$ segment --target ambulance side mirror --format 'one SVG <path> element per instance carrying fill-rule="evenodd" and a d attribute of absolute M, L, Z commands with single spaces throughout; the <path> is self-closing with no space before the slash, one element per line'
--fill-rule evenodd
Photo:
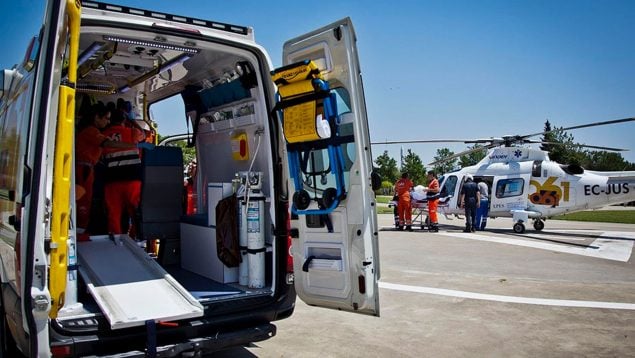
<path fill-rule="evenodd" d="M 371 182 L 372 190 L 375 191 L 379 190 L 381 188 L 381 184 L 382 180 L 380 175 L 378 174 L 376 170 L 373 170 L 371 173 Z"/>

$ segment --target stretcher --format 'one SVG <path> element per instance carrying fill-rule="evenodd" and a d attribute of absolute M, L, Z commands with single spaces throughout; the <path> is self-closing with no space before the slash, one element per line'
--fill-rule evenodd
<path fill-rule="evenodd" d="M 413 229 L 417 227 L 423 230 L 428 230 L 430 222 L 428 215 L 428 204 L 427 202 L 429 198 L 438 198 L 439 200 L 437 208 L 437 214 L 443 214 L 448 220 L 452 220 L 452 217 L 446 214 L 445 209 L 449 207 L 449 202 L 453 195 L 442 197 L 438 195 L 429 197 L 424 197 L 420 199 L 412 198 L 411 201 L 411 220 Z M 395 229 L 399 227 L 399 220 L 397 207 L 398 205 L 398 199 L 395 195 L 392 200 L 388 204 L 388 208 L 393 208 L 394 220 Z"/>

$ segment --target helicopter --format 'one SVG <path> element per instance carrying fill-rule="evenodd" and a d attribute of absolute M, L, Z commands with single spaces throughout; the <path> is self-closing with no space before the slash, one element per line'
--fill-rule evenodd
<path fill-rule="evenodd" d="M 464 209 L 459 207 L 459 194 L 468 174 L 476 181 L 484 181 L 489 187 L 489 218 L 508 217 L 513 218 L 513 231 L 520 234 L 525 232 L 525 226 L 531 218 L 535 230 L 540 231 L 545 227 L 544 221 L 553 216 L 580 211 L 599 208 L 609 205 L 635 201 L 635 171 L 621 171 L 605 172 L 586 170 L 579 165 L 558 163 L 549 159 L 549 152 L 532 148 L 527 144 L 538 143 L 557 145 L 562 143 L 533 140 L 529 138 L 548 133 L 595 126 L 621 123 L 635 121 L 634 117 L 580 125 L 525 135 L 509 135 L 497 138 L 466 140 L 414 140 L 371 142 L 371 144 L 435 143 L 450 142 L 477 143 L 481 145 L 447 157 L 442 160 L 428 164 L 434 165 L 480 150 L 488 150 L 486 156 L 476 164 L 445 174 L 439 179 L 440 187 L 438 213 L 448 216 L 464 214 Z M 626 151 L 626 149 L 579 144 L 574 146 L 600 149 L 610 151 Z"/>

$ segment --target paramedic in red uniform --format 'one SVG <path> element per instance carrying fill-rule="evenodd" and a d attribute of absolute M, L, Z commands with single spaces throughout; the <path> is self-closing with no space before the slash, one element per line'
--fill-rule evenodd
<path fill-rule="evenodd" d="M 437 214 L 438 200 L 438 195 L 440 190 L 438 181 L 436 175 L 432 170 L 427 173 L 428 186 L 427 193 L 427 200 L 429 216 L 429 230 L 431 231 L 438 232 L 438 218 Z"/>
<path fill-rule="evenodd" d="M 76 138 L 75 148 L 76 158 L 75 166 L 77 206 L 77 225 L 78 240 L 83 241 L 88 240 L 89 235 L 87 231 L 90 218 L 90 213 L 93 195 L 93 186 L 95 179 L 95 173 L 94 168 L 106 148 L 126 148 L 135 147 L 129 144 L 112 141 L 100 131 L 107 126 L 110 120 L 111 113 L 104 104 L 100 102 L 92 106 L 89 111 L 81 116 Z M 83 191 L 83 195 L 78 194 Z"/>
<path fill-rule="evenodd" d="M 133 219 L 133 223 L 130 227 L 129 235 L 134 238 L 136 234 L 134 220 L 140 202 L 141 188 L 141 166 L 140 151 L 136 148 L 154 147 L 150 144 L 143 142 L 145 136 L 143 132 L 136 128 L 126 126 L 123 122 L 125 117 L 120 111 L 115 111 L 111 118 L 111 126 L 106 129 L 103 134 L 113 141 L 127 144 L 128 148 L 104 149 L 103 159 L 106 167 L 105 174 L 105 185 L 104 192 L 106 207 L 108 214 L 108 232 L 112 234 L 122 234 L 122 214 L 126 214 Z"/>
<path fill-rule="evenodd" d="M 401 178 L 395 184 L 395 192 L 398 197 L 398 204 L 397 204 L 399 219 L 399 223 L 398 230 L 401 231 L 403 230 L 404 222 L 406 226 L 406 230 L 412 231 L 411 207 L 410 192 L 414 186 L 412 181 L 408 177 L 408 173 L 404 172 Z"/>

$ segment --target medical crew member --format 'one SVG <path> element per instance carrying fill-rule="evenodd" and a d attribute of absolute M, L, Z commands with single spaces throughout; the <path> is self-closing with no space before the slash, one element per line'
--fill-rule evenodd
<path fill-rule="evenodd" d="M 135 147 L 125 143 L 119 143 L 111 140 L 100 131 L 107 126 L 111 117 L 111 113 L 104 104 L 100 102 L 92 106 L 88 112 L 82 115 L 76 136 L 75 149 L 76 158 L 75 162 L 77 223 L 77 228 L 78 240 L 83 241 L 88 240 L 89 235 L 87 231 L 90 219 L 90 213 L 93 195 L 93 188 L 95 180 L 95 166 L 99 160 L 104 149 L 109 148 L 126 148 Z"/>
<path fill-rule="evenodd" d="M 410 196 L 410 192 L 414 186 L 412 181 L 408 177 L 408 173 L 404 172 L 401 178 L 395 184 L 395 192 L 398 198 L 398 204 L 397 204 L 399 219 L 399 223 L 398 230 L 403 230 L 404 223 L 406 226 L 406 230 L 412 231 L 411 204 Z"/>
<path fill-rule="evenodd" d="M 122 234 L 122 216 L 125 212 L 133 222 L 128 232 L 133 239 L 136 235 L 134 221 L 140 201 L 141 189 L 141 162 L 139 148 L 148 146 L 150 150 L 153 145 L 143 142 L 145 135 L 138 129 L 124 125 L 124 115 L 119 111 L 115 111 L 111 118 L 112 125 L 103 132 L 110 140 L 127 144 L 127 148 L 120 148 L 104 150 L 103 159 L 106 167 L 105 172 L 105 185 L 104 192 L 106 207 L 108 214 L 108 232 L 112 234 Z"/>
<path fill-rule="evenodd" d="M 464 232 L 474 232 L 476 225 L 476 210 L 480 204 L 480 193 L 477 184 L 473 180 L 472 175 L 468 174 L 465 177 L 466 180 L 461 190 L 459 202 L 461 207 L 465 208 L 466 226 Z"/>
<path fill-rule="evenodd" d="M 480 204 L 477 209 L 476 216 L 476 226 L 475 224 L 477 230 L 484 230 L 487 222 L 489 209 L 489 190 L 488 186 L 486 182 L 482 180 L 478 181 L 478 185 L 480 196 Z"/>
<path fill-rule="evenodd" d="M 435 173 L 433 171 L 429 171 L 427 174 L 428 185 L 427 190 L 427 198 L 429 226 L 430 231 L 438 232 L 438 214 L 437 216 L 438 200 L 439 200 L 438 196 L 440 189 L 438 180 Z"/>

